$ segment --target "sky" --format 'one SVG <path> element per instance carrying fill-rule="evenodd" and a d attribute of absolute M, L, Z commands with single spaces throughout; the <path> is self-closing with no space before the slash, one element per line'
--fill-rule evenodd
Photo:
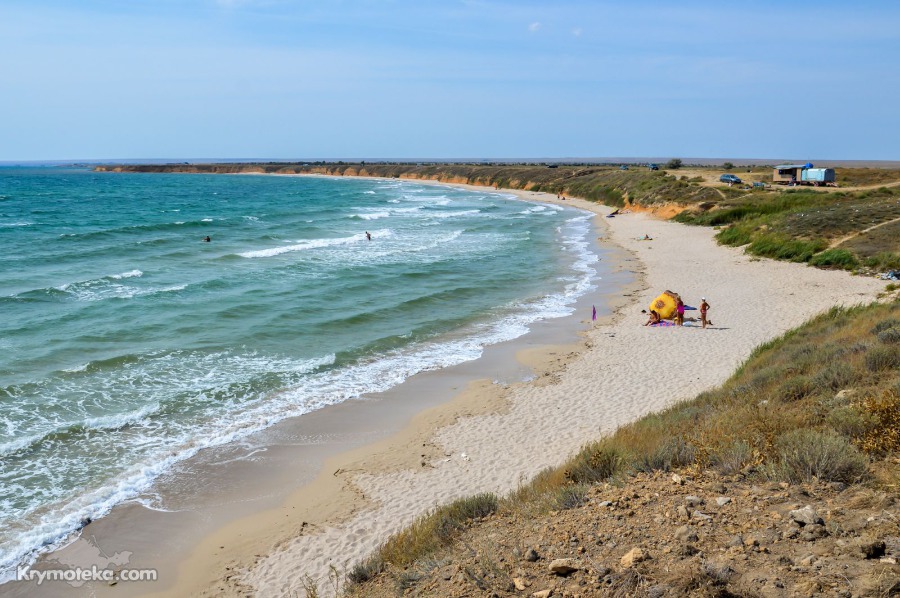
<path fill-rule="evenodd" d="M 389 160 L 394 159 L 543 159 L 637 157 L 900 160 L 900 3 L 895 0 L 755 2 L 623 0 L 508 0 L 3 0 L 0 4 L 0 161 L 151 159 Z"/>

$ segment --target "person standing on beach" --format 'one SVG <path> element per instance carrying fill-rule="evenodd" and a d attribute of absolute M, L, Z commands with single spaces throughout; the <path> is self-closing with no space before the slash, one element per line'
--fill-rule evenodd
<path fill-rule="evenodd" d="M 707 324 L 712 325 L 712 322 L 707 319 L 707 313 L 710 307 L 705 297 L 702 297 L 701 300 L 700 311 L 702 327 L 706 329 Z"/>
<path fill-rule="evenodd" d="M 684 323 L 684 318 L 685 308 L 684 304 L 680 297 L 677 299 L 676 308 L 677 315 L 675 324 L 682 327 Z"/>

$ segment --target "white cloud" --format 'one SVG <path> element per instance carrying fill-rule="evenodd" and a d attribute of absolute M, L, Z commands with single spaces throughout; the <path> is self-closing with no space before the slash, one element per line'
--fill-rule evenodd
<path fill-rule="evenodd" d="M 539 22 L 534 22 L 529 25 L 528 30 L 531 32 L 537 32 L 541 27 L 541 23 Z"/>
<path fill-rule="evenodd" d="M 580 37 L 582 35 L 583 31 L 581 28 L 574 28 L 572 31 L 572 35 L 576 37 Z"/>

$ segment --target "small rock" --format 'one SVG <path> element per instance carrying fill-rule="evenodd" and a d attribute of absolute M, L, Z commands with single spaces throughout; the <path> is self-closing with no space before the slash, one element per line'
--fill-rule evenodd
<path fill-rule="evenodd" d="M 716 498 L 716 502 L 717 506 L 721 507 L 726 505 L 733 501 L 730 497 L 728 497 L 721 496 Z"/>
<path fill-rule="evenodd" d="M 846 484 L 842 482 L 836 481 L 828 484 L 829 488 L 836 492 L 841 492 L 847 488 Z"/>
<path fill-rule="evenodd" d="M 531 594 L 533 598 L 549 598 L 553 593 L 553 589 L 547 589 L 545 590 L 537 591 Z"/>
<path fill-rule="evenodd" d="M 524 559 L 529 562 L 536 562 L 540 558 L 536 551 L 532 548 L 530 548 L 525 552 Z"/>
<path fill-rule="evenodd" d="M 739 534 L 732 537 L 728 542 L 727 546 L 732 547 L 740 547 L 744 545 L 744 538 Z"/>
<path fill-rule="evenodd" d="M 671 478 L 672 482 L 675 484 L 679 485 L 683 485 L 684 484 L 684 480 L 681 476 L 677 474 L 673 474 Z"/>
<path fill-rule="evenodd" d="M 520 578 L 517 577 L 512 579 L 514 586 L 516 590 L 521 591 L 525 590 L 527 586 L 526 585 L 524 580 Z"/>
<path fill-rule="evenodd" d="M 829 535 L 824 525 L 815 524 L 813 525 L 808 525 L 804 527 L 800 534 L 800 540 L 810 542 L 823 538 Z"/>
<path fill-rule="evenodd" d="M 705 500 L 703 498 L 691 495 L 687 495 L 689 496 L 685 496 L 685 501 L 686 505 L 690 507 L 694 507 L 699 506 L 705 504 Z"/>
<path fill-rule="evenodd" d="M 713 519 L 711 516 L 706 514 L 699 511 L 695 511 L 691 514 L 691 518 L 694 519 L 704 521 L 708 521 Z"/>
<path fill-rule="evenodd" d="M 683 505 L 679 505 L 676 509 L 676 513 L 678 517 L 684 520 L 688 520 L 690 517 L 690 513 L 687 508 Z"/>
<path fill-rule="evenodd" d="M 699 539 L 697 535 L 690 526 L 685 525 L 680 527 L 675 531 L 674 535 L 675 539 L 681 542 L 697 542 Z"/>
<path fill-rule="evenodd" d="M 647 560 L 649 557 L 648 553 L 639 547 L 634 547 L 620 559 L 621 566 L 625 568 L 630 568 L 636 564 Z"/>
<path fill-rule="evenodd" d="M 789 514 L 792 520 L 803 526 L 815 524 L 824 524 L 824 520 L 820 517 L 811 505 L 807 505 L 800 509 L 790 511 Z"/>
<path fill-rule="evenodd" d="M 554 574 L 560 576 L 566 576 L 580 569 L 575 563 L 573 559 L 565 558 L 553 560 L 549 565 L 549 571 Z"/>
<path fill-rule="evenodd" d="M 606 501 L 602 501 L 597 505 L 600 507 L 608 507 L 612 505 L 612 502 L 608 500 L 604 500 Z"/>

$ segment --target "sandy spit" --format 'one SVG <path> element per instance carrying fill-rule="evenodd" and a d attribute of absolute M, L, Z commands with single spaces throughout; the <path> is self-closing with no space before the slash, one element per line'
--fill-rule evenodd
<path fill-rule="evenodd" d="M 563 203 L 598 213 L 598 234 L 629 252 L 622 266 L 637 273 L 634 289 L 624 289 L 614 317 L 595 322 L 579 350 L 550 348 L 536 360 L 543 375 L 533 382 L 504 387 L 478 382 L 452 404 L 416 418 L 398 437 L 328 463 L 320 479 L 288 500 L 281 510 L 235 524 L 202 541 L 165 595 L 303 596 L 304 580 L 315 579 L 323 596 L 331 592 L 329 570 L 345 571 L 372 552 L 383 540 L 432 507 L 480 491 L 509 492 L 547 466 L 559 465 L 586 443 L 649 412 L 657 411 L 724 382 L 755 347 L 831 307 L 871 302 L 884 287 L 884 282 L 836 271 L 824 271 L 802 265 L 756 259 L 715 243 L 713 230 L 660 220 L 647 213 L 631 213 L 603 219 L 611 208 L 571 198 Z M 642 312 L 656 295 L 667 289 L 680 293 L 688 305 L 697 305 L 706 296 L 714 325 L 704 330 L 698 324 L 677 328 L 644 328 L 646 317 Z M 558 203 L 555 195 L 504 190 L 531 201 Z M 306 525 L 307 519 L 328 524 Z M 316 518 L 316 509 L 330 512 Z M 653 241 L 638 240 L 648 234 Z"/>

